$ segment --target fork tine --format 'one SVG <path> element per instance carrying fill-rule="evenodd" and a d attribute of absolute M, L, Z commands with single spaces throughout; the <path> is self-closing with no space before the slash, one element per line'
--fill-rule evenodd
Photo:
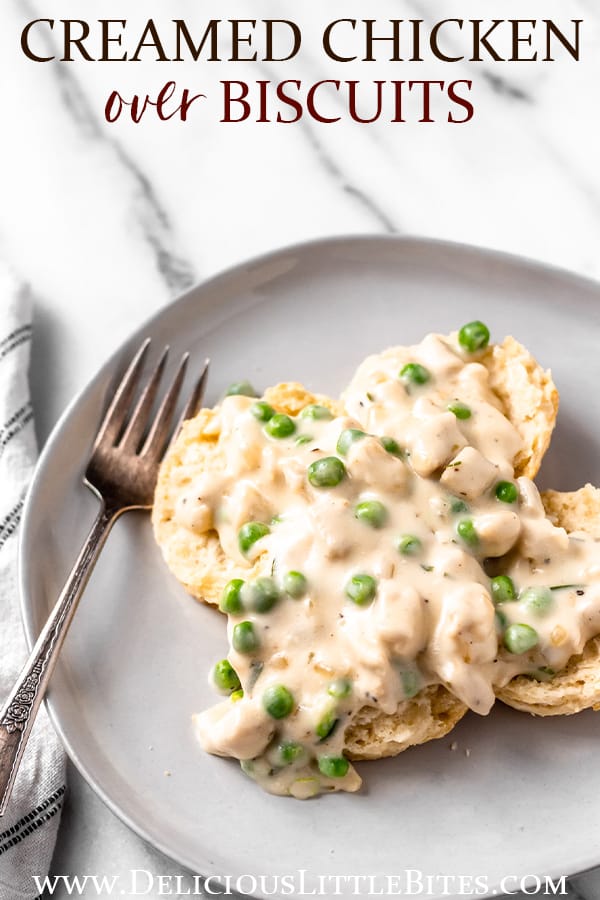
<path fill-rule="evenodd" d="M 189 359 L 189 353 L 184 353 L 176 373 L 157 413 L 141 452 L 141 456 L 161 456 L 169 435 L 171 424 L 185 375 Z"/>
<path fill-rule="evenodd" d="M 140 378 L 146 356 L 152 340 L 148 337 L 143 343 L 132 360 L 118 386 L 101 423 L 94 444 L 95 449 L 101 442 L 108 441 L 111 445 L 115 443 L 121 431 L 136 388 Z"/>
<path fill-rule="evenodd" d="M 186 404 L 175 429 L 173 437 L 175 438 L 181 429 L 183 422 L 195 415 L 203 399 L 206 387 L 210 363 L 210 359 L 207 358 L 202 371 Z"/>
<path fill-rule="evenodd" d="M 149 424 L 152 407 L 155 401 L 165 368 L 170 348 L 166 346 L 157 364 L 149 378 L 136 404 L 130 419 L 120 441 L 118 446 L 131 452 L 136 453 L 140 445 L 145 431 Z"/>

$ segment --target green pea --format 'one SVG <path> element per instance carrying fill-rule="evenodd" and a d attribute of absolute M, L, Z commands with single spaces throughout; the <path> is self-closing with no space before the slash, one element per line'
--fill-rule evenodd
<path fill-rule="evenodd" d="M 397 539 L 396 544 L 396 549 L 403 555 L 412 556 L 418 554 L 422 549 L 422 542 L 418 537 L 408 534 L 404 534 Z"/>
<path fill-rule="evenodd" d="M 232 634 L 232 645 L 237 652 L 244 654 L 250 654 L 256 651 L 260 645 L 260 641 L 255 631 L 253 623 L 249 621 L 244 621 L 235 625 Z"/>
<path fill-rule="evenodd" d="M 337 452 L 342 456 L 346 455 L 350 448 L 355 442 L 363 439 L 367 435 L 363 430 L 350 428 L 342 431 L 339 437 L 336 448 Z"/>
<path fill-rule="evenodd" d="M 233 702 L 237 702 L 242 699 L 243 699 L 244 695 L 244 690 L 242 689 L 238 689 L 240 690 L 233 691 L 230 696 L 230 700 Z"/>
<path fill-rule="evenodd" d="M 241 685 L 239 678 L 235 670 L 227 659 L 223 659 L 216 663 L 213 669 L 212 676 L 213 681 L 218 690 L 224 693 L 229 693 L 240 689 Z"/>
<path fill-rule="evenodd" d="M 310 435 L 303 434 L 297 436 L 294 441 L 297 446 L 301 446 L 310 442 L 315 439 Z"/>
<path fill-rule="evenodd" d="M 528 587 L 519 594 L 519 601 L 527 610 L 536 615 L 543 616 L 549 612 L 554 602 L 553 596 L 549 588 L 545 587 Z"/>
<path fill-rule="evenodd" d="M 497 632 L 502 634 L 509 624 L 507 616 L 498 608 L 496 608 L 495 613 L 495 624 Z"/>
<path fill-rule="evenodd" d="M 404 694 L 407 699 L 411 699 L 419 693 L 421 686 L 419 674 L 413 670 L 406 670 L 401 673 L 401 681 Z"/>
<path fill-rule="evenodd" d="M 242 593 L 244 604 L 247 608 L 258 613 L 265 613 L 270 611 L 278 601 L 280 597 L 280 592 L 275 582 L 271 577 L 265 576 L 261 576 L 252 583 L 247 585 L 244 589 Z"/>
<path fill-rule="evenodd" d="M 383 527 L 387 520 L 388 514 L 386 507 L 379 501 L 372 500 L 360 502 L 356 507 L 354 512 L 355 518 L 376 529 Z"/>
<path fill-rule="evenodd" d="M 472 519 L 461 519 L 456 526 L 456 530 L 458 535 L 468 546 L 473 547 L 477 546 L 479 542 L 479 538 L 474 524 Z"/>
<path fill-rule="evenodd" d="M 464 501 L 457 498 L 455 498 L 451 501 L 450 508 L 452 514 L 458 514 L 464 512 L 468 512 L 469 507 Z"/>
<path fill-rule="evenodd" d="M 238 533 L 238 543 L 241 553 L 246 555 L 255 543 L 270 532 L 269 526 L 261 522 L 247 522 L 241 528 Z"/>
<path fill-rule="evenodd" d="M 375 597 L 377 589 L 377 582 L 372 576 L 365 574 L 357 574 L 350 579 L 345 588 L 346 595 L 351 601 L 360 606 L 365 606 L 371 603 Z"/>
<path fill-rule="evenodd" d="M 308 583 L 306 577 L 301 573 L 297 571 L 290 571 L 284 575 L 283 582 L 283 586 L 286 593 L 294 599 L 299 599 L 306 594 L 308 587 Z"/>
<path fill-rule="evenodd" d="M 527 624 L 510 624 L 507 628 L 504 634 L 504 645 L 509 652 L 515 654 L 522 654 L 532 649 L 538 644 L 539 638 L 537 632 Z"/>
<path fill-rule="evenodd" d="M 255 402 L 250 408 L 250 411 L 257 420 L 261 422 L 268 422 L 275 414 L 275 409 L 263 400 Z"/>
<path fill-rule="evenodd" d="M 331 710 L 326 713 L 317 725 L 315 731 L 320 740 L 325 740 L 333 731 L 338 723 L 338 719 L 334 711 Z"/>
<path fill-rule="evenodd" d="M 333 416 L 332 412 L 327 407 L 316 404 L 312 404 L 303 408 L 299 415 L 303 418 L 306 418 L 312 420 L 331 420 Z"/>
<path fill-rule="evenodd" d="M 268 687 L 265 691 L 262 698 L 263 707 L 268 714 L 273 718 L 278 719 L 282 719 L 288 716 L 292 711 L 294 707 L 294 699 L 290 691 L 284 686 L 280 684 L 275 684 Z"/>
<path fill-rule="evenodd" d="M 507 481 L 499 481 L 495 488 L 495 496 L 499 501 L 510 504 L 514 503 L 518 498 L 518 491 L 517 487 L 514 483 Z"/>
<path fill-rule="evenodd" d="M 232 383 L 228 388 L 226 392 L 226 396 L 236 396 L 238 395 L 252 397 L 256 397 L 257 393 L 253 386 L 247 381 L 242 381 L 240 382 Z"/>
<path fill-rule="evenodd" d="M 386 451 L 391 455 L 403 458 L 406 452 L 403 449 L 394 438 L 388 436 L 384 436 L 380 438 L 380 442 Z"/>
<path fill-rule="evenodd" d="M 352 682 L 346 678 L 338 678 L 330 683 L 327 689 L 329 695 L 337 699 L 344 699 L 351 695 L 352 689 Z"/>
<path fill-rule="evenodd" d="M 514 584 L 511 578 L 505 575 L 502 575 L 491 578 L 491 591 L 492 599 L 495 604 L 512 601 L 516 599 L 516 592 Z"/>
<path fill-rule="evenodd" d="M 243 579 L 233 579 L 227 583 L 223 591 L 219 604 L 219 608 L 223 613 L 234 614 L 241 612 L 243 607 L 240 595 L 240 591 L 244 584 Z"/>
<path fill-rule="evenodd" d="M 458 336 L 458 341 L 462 348 L 471 353 L 481 350 L 488 346 L 490 338 L 490 332 L 486 325 L 480 321 L 476 320 L 463 326 L 460 330 Z"/>
<path fill-rule="evenodd" d="M 297 761 L 304 753 L 304 748 L 301 743 L 289 740 L 281 742 L 277 747 L 277 759 L 284 765 L 289 765 Z"/>
<path fill-rule="evenodd" d="M 342 778 L 347 774 L 349 767 L 349 763 L 344 757 L 326 756 L 327 755 L 319 757 L 318 762 L 319 771 L 325 776 L 329 778 Z"/>
<path fill-rule="evenodd" d="M 284 414 L 279 414 L 275 413 L 267 422 L 264 427 L 265 432 L 272 437 L 278 439 L 286 438 L 292 435 L 296 430 L 296 426 L 293 420 L 288 416 Z"/>
<path fill-rule="evenodd" d="M 472 414 L 470 407 L 463 403 L 459 401 L 454 401 L 447 405 L 448 411 L 452 412 L 458 420 L 466 420 L 470 418 Z"/>
<path fill-rule="evenodd" d="M 431 374 L 427 368 L 418 363 L 408 363 L 400 370 L 399 377 L 406 383 L 417 385 L 425 385 L 431 378 Z"/>
<path fill-rule="evenodd" d="M 307 474 L 308 479 L 311 485 L 315 487 L 335 487 L 346 477 L 346 469 L 344 463 L 336 457 L 325 457 L 315 461 L 308 467 Z"/>

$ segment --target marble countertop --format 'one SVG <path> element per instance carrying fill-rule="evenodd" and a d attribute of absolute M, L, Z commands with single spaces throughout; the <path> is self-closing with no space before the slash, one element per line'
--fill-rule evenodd
<path fill-rule="evenodd" d="M 180 62 L 99 63 L 91 62 L 34 63 L 21 53 L 19 37 L 26 22 L 38 18 L 128 18 L 128 36 L 151 16 L 165 29 L 175 16 L 192 23 L 225 16 L 222 2 L 207 0 L 200 11 L 192 0 L 147 0 L 142 14 L 118 0 L 87 0 L 84 14 L 77 0 L 6 0 L 1 15 L 0 60 L 4 130 L 0 151 L 0 258 L 8 261 L 36 300 L 32 384 L 38 434 L 42 444 L 65 404 L 136 325 L 192 284 L 238 261 L 285 244 L 333 234 L 392 233 L 444 238 L 514 252 L 600 279 L 600 138 L 595 87 L 600 83 L 600 11 L 595 0 L 528 0 L 497 0 L 494 15 L 583 20 L 582 57 L 577 64 L 564 53 L 553 63 L 392 63 L 388 62 L 336 64 L 320 54 L 316 35 L 324 23 L 341 17 L 366 17 L 360 0 L 331 0 L 318 12 L 288 0 L 227 3 L 227 18 L 290 18 L 301 24 L 306 42 L 298 59 L 282 63 Z M 472 79 L 475 114 L 467 124 L 447 124 L 447 100 L 436 96 L 433 123 L 417 123 L 418 110 L 410 106 L 405 123 L 357 124 L 346 117 L 344 99 L 331 97 L 328 107 L 343 116 L 337 124 L 323 124 L 304 116 L 298 124 L 258 123 L 254 112 L 247 123 L 220 123 L 221 80 L 302 80 L 304 86 L 328 78 L 363 80 L 365 108 L 372 108 L 375 79 Z M 71 767 L 68 793 L 53 869 L 54 873 L 125 872 L 135 868 L 165 874 L 180 870 L 143 843 L 111 814 Z M 151 111 L 138 125 L 122 118 L 111 125 L 104 120 L 104 105 L 110 92 L 155 94 L 168 80 L 208 97 L 186 121 L 160 121 Z M 367 14 L 382 21 L 401 17 L 432 22 L 441 15 L 435 0 L 373 0 Z M 600 871 L 571 879 L 571 897 L 600 898 Z M 59 53 L 58 29 L 36 33 L 37 52 Z M 456 15 L 475 17 L 482 12 L 479 0 L 463 0 Z"/>

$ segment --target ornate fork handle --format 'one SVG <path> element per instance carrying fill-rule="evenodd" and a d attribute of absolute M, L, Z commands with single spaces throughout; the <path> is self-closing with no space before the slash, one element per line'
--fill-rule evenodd
<path fill-rule="evenodd" d="M 150 342 L 147 338 L 135 355 L 116 389 L 98 430 L 85 473 L 84 482 L 101 502 L 100 510 L 76 562 L 26 664 L 0 713 L 0 817 L 5 811 L 30 732 L 79 600 L 112 526 L 120 514 L 132 509 L 151 510 L 160 463 L 183 421 L 194 416 L 202 400 L 208 373 L 208 359 L 186 403 L 177 426 L 173 429 L 172 424 L 185 376 L 189 354 L 184 354 L 157 410 L 153 413 L 167 360 L 167 347 L 135 400 Z"/>
<path fill-rule="evenodd" d="M 62 591 L 12 691 L 0 712 L 0 816 L 4 813 L 25 747 L 49 680 L 80 598 L 110 530 L 123 508 L 103 501 L 100 510 Z"/>

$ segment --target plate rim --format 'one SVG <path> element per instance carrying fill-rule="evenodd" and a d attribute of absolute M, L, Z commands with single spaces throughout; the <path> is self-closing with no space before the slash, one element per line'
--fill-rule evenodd
<path fill-rule="evenodd" d="M 46 464 L 61 436 L 64 427 L 84 396 L 110 370 L 114 371 L 132 343 L 146 330 L 152 330 L 157 323 L 172 315 L 173 311 L 199 290 L 209 293 L 222 282 L 239 277 L 249 270 L 262 267 L 292 254 L 303 255 L 316 251 L 370 244 L 418 248 L 460 255 L 469 255 L 510 267 L 548 276 L 597 295 L 600 302 L 600 280 L 532 257 L 464 242 L 413 235 L 358 233 L 325 236 L 278 247 L 224 267 L 170 300 L 141 322 L 119 345 L 96 371 L 74 395 L 51 429 L 36 463 L 26 494 L 18 537 L 18 563 L 17 580 L 20 614 L 29 652 L 37 639 L 32 618 L 34 606 L 29 599 L 32 595 L 27 549 L 32 547 L 32 533 L 36 496 L 45 476 Z M 166 842 L 152 834 L 101 787 L 94 775 L 80 758 L 76 749 L 66 734 L 50 695 L 44 699 L 45 709 L 70 761 L 95 794 L 113 814 L 139 837 L 171 860 L 195 873 L 197 864 Z M 594 860 L 586 856 L 576 861 L 576 872 L 565 877 L 570 878 L 600 866 L 600 850 Z M 218 876 L 207 858 L 201 877 Z M 499 894 L 498 884 L 490 884 L 482 899 Z M 543 876 L 559 877 L 565 874 L 550 866 Z"/>

